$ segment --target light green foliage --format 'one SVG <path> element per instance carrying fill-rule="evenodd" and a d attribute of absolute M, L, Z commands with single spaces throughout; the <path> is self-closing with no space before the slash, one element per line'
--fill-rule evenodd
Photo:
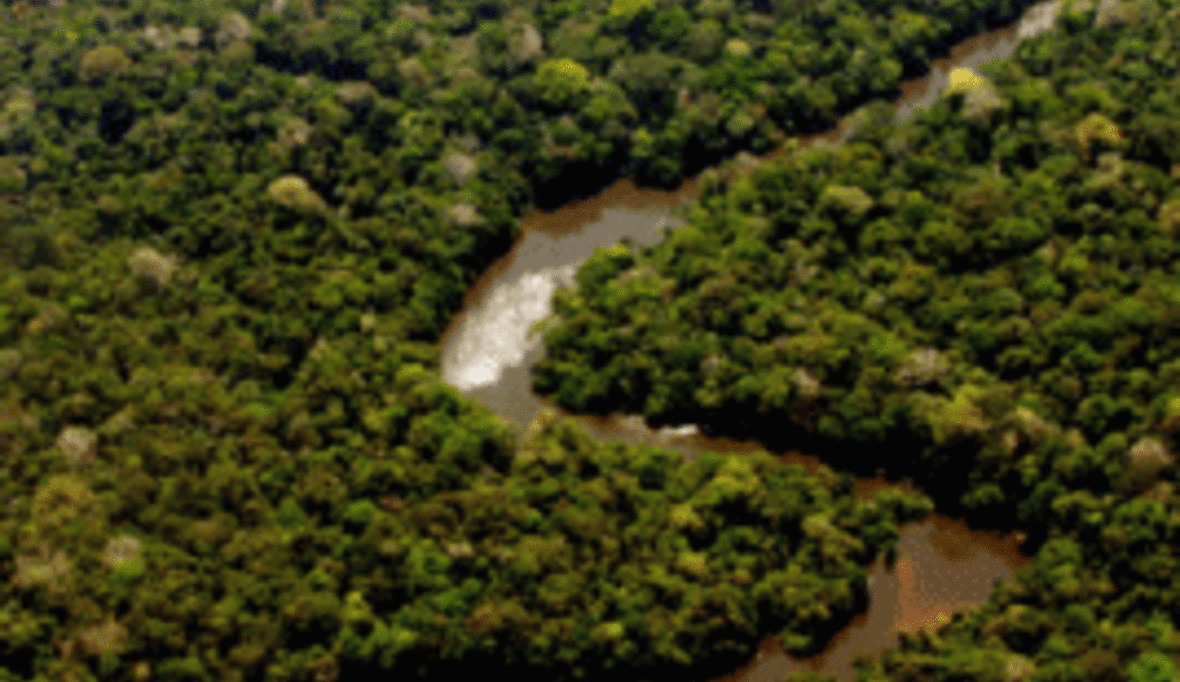
<path fill-rule="evenodd" d="M 944 95 L 966 94 L 973 91 L 988 87 L 990 82 L 970 69 L 960 67 L 952 70 L 948 75 L 948 83 L 944 92 Z"/>
<path fill-rule="evenodd" d="M 745 41 L 738 39 L 734 39 L 727 41 L 725 48 L 728 54 L 738 57 L 749 57 L 752 51 L 750 45 Z"/>
<path fill-rule="evenodd" d="M 726 122 L 726 131 L 735 138 L 743 138 L 756 128 L 757 123 L 753 117 L 746 111 L 740 110 L 735 112 Z"/>
<path fill-rule="evenodd" d="M 656 0 L 611 0 L 607 16 L 612 19 L 619 19 L 625 21 L 632 21 L 642 13 L 652 11 L 656 4 Z"/>
<path fill-rule="evenodd" d="M 269 197 L 279 204 L 302 213 L 313 215 L 323 213 L 326 209 L 326 205 L 322 198 L 312 189 L 306 179 L 291 174 L 274 180 L 267 188 L 267 193 Z"/>
<path fill-rule="evenodd" d="M 585 92 L 589 86 L 589 71 L 581 64 L 569 58 L 545 60 L 537 68 L 535 79 L 539 95 L 543 102 L 553 107 L 564 107 L 572 104 L 578 96 Z"/>
<path fill-rule="evenodd" d="M 708 572 L 707 557 L 703 553 L 686 552 L 679 555 L 676 560 L 676 567 L 680 570 L 688 575 L 700 578 L 706 576 Z"/>
<path fill-rule="evenodd" d="M 1078 147 L 1082 155 L 1089 158 L 1095 143 L 1101 143 L 1107 146 L 1115 146 L 1123 139 L 1122 132 L 1116 124 L 1104 115 L 1096 112 L 1090 114 L 1076 125 L 1074 130 Z"/>
<path fill-rule="evenodd" d="M 78 64 L 79 76 L 84 80 L 90 82 L 98 81 L 121 74 L 126 71 L 131 64 L 130 59 L 120 47 L 115 45 L 101 45 L 90 50 L 83 54 Z"/>
<path fill-rule="evenodd" d="M 677 528 L 699 529 L 704 526 L 704 522 L 700 516 L 696 513 L 691 504 L 684 503 L 673 507 L 670 511 L 670 522 Z"/>
<path fill-rule="evenodd" d="M 1006 105 L 997 91 L 993 82 L 966 68 L 955 68 L 949 75 L 949 81 L 944 96 L 962 96 L 962 109 L 964 117 L 975 122 L 987 122 L 995 114 L 1004 109 Z"/>
<path fill-rule="evenodd" d="M 954 438 L 966 437 L 983 431 L 986 427 L 981 409 L 971 397 L 977 392 L 967 385 L 959 389 L 951 399 L 939 397 L 929 397 L 924 394 L 918 394 L 924 406 L 917 408 L 918 415 L 925 413 L 925 418 L 930 429 L 932 441 L 936 444 L 944 444 Z"/>
<path fill-rule="evenodd" d="M 1177 678 L 1177 670 L 1175 664 L 1164 654 L 1157 652 L 1145 652 L 1131 664 L 1128 670 L 1128 682 L 1174 682 Z"/>
<path fill-rule="evenodd" d="M 818 206 L 835 212 L 842 215 L 858 218 L 867 212 L 873 205 L 873 199 L 861 188 L 853 186 L 830 185 L 824 188 L 817 201 Z"/>

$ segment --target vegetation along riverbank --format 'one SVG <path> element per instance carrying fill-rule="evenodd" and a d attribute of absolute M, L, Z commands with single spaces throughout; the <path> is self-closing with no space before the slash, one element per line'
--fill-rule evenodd
<path fill-rule="evenodd" d="M 602 251 L 577 273 L 578 288 L 558 292 L 535 385 L 570 409 L 643 412 L 654 425 L 693 422 L 724 433 L 807 448 L 844 467 L 913 477 L 944 510 L 956 510 L 982 523 L 1026 528 L 1041 547 L 1034 563 L 980 609 L 935 635 L 914 636 L 863 673 L 873 679 L 1173 679 L 1176 605 L 1174 454 L 1180 417 L 1176 219 L 1180 198 L 1176 40 L 1180 17 L 1172 3 L 1066 5 L 1057 32 L 1027 41 L 1012 60 L 952 75 L 951 94 L 933 109 L 897 126 L 885 107 L 867 109 L 847 145 L 801 151 L 745 175 L 714 173 L 690 220 L 661 243 L 637 252 L 622 246 Z"/>
<path fill-rule="evenodd" d="M 598 443 L 564 421 L 543 420 L 523 435 L 440 381 L 436 342 L 470 282 L 512 242 L 524 211 L 586 193 L 622 174 L 665 185 L 740 149 L 760 150 L 831 123 L 839 112 L 891 91 L 954 39 L 1011 19 L 1028 3 L 992 0 L 910 3 L 615 0 L 382 2 L 5 2 L 0 8 L 0 655 L 0 680 L 337 680 L 505 673 L 528 679 L 707 677 L 744 659 L 763 635 L 779 632 L 792 650 L 811 651 L 861 604 L 866 564 L 896 541 L 897 524 L 931 509 L 925 495 L 889 490 L 859 502 L 844 478 L 824 469 L 811 475 L 766 456 L 679 458 L 661 450 Z M 1038 42 L 1021 57 L 1031 75 L 992 73 L 898 139 L 885 122 L 864 121 L 861 141 L 830 157 L 807 156 L 842 183 L 811 196 L 784 185 L 779 194 L 806 222 L 816 273 L 799 300 L 846 307 L 807 312 L 826 328 L 794 331 L 793 386 L 862 393 L 882 405 L 878 421 L 818 405 L 815 432 L 844 447 L 888 436 L 969 478 L 967 506 L 1017 509 L 1015 521 L 1048 531 L 1033 571 L 939 637 L 921 636 L 865 674 L 894 677 L 1107 674 L 1112 677 L 1164 675 L 1173 649 L 1169 489 L 1174 408 L 1168 395 L 1170 223 L 1174 76 L 1175 15 L 1168 4 L 1110 3 L 1069 13 L 1070 43 Z M 1016 310 L 988 277 L 1015 277 L 1038 228 L 1046 232 L 1049 306 L 1034 330 L 1074 340 L 1068 365 L 1051 350 L 1004 367 L 1000 351 L 919 311 L 922 287 L 944 287 L 997 307 L 964 315 L 968 327 Z M 949 205 L 979 220 L 913 246 L 905 224 L 859 249 L 865 224 L 888 211 L 944 211 L 936 198 L 990 162 L 977 195 Z M 861 256 L 871 251 L 906 266 L 913 309 L 886 299 L 891 318 L 851 311 Z M 993 230 L 994 194 L 1076 220 L 1075 233 L 1036 221 Z M 959 146 L 909 157 L 903 176 L 886 178 L 871 150 L 944 139 Z M 943 362 L 894 391 L 889 357 L 930 347 Z M 1022 188 L 1021 168 L 1050 182 L 1074 171 L 1089 203 Z M 829 377 L 820 360 L 861 333 L 873 359 Z M 634 256 L 614 249 L 582 272 L 587 301 Z M 700 215 L 729 200 L 753 230 L 745 199 L 765 193 L 755 181 L 716 189 Z M 967 133 L 1028 119 L 1022 143 Z M 1088 40 L 1115 41 L 1122 63 L 1083 48 Z M 722 405 L 728 390 L 704 379 L 708 410 Z M 1040 364 L 1060 370 L 1060 381 L 1018 378 Z M 993 444 L 998 409 L 1017 419 Z M 780 412 L 806 426 L 790 391 Z M 980 239 L 984 261 L 952 244 Z M 1093 81 L 1061 92 L 1077 67 Z M 1125 276 L 1125 304 L 1106 292 Z M 594 356 L 591 375 L 613 386 Z"/>

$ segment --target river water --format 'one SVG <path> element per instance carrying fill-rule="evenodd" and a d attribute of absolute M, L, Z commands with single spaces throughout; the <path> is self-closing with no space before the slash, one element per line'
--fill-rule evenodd
<path fill-rule="evenodd" d="M 680 223 L 675 210 L 697 197 L 697 179 L 688 179 L 675 191 L 641 188 L 628 180 L 620 180 L 596 195 L 547 212 L 537 211 L 524 218 L 520 235 L 510 252 L 492 265 L 466 294 L 463 311 L 453 319 L 442 339 L 442 367 L 445 380 L 524 430 L 543 408 L 558 411 L 531 391 L 530 368 L 543 357 L 544 350 L 532 327 L 551 313 L 551 297 L 559 287 L 571 285 L 578 266 L 597 250 L 628 238 L 637 248 L 655 243 Z M 1022 534 L 1001 535 L 969 528 L 962 522 L 937 514 L 904 527 L 893 567 L 879 560 L 871 567 L 868 609 L 837 634 L 821 654 L 803 661 L 786 655 L 773 637 L 764 641 L 754 659 L 723 682 L 778 682 L 789 672 L 808 670 L 853 679 L 852 659 L 861 654 L 877 654 L 896 645 L 898 632 L 939 626 L 955 612 L 983 603 L 997 582 L 1009 580 L 1029 560 L 1019 552 Z M 1054 0 L 1031 7 L 1015 25 L 978 35 L 951 48 L 946 57 L 935 61 L 926 77 L 904 83 L 895 106 L 900 121 L 937 101 L 953 68 L 975 68 L 986 62 L 1011 56 L 1020 41 L 1053 28 L 1059 4 Z M 762 449 L 758 443 L 706 437 L 691 425 L 650 430 L 639 416 L 614 415 L 607 417 L 579 416 L 575 419 L 597 437 L 663 445 L 691 456 L 704 450 L 738 453 Z M 838 125 L 834 130 L 802 140 L 802 144 L 839 144 L 847 135 L 847 125 Z M 865 496 L 889 483 L 880 478 L 856 480 L 858 494 Z M 818 458 L 795 453 L 779 454 L 812 470 L 821 464 Z M 761 157 L 743 156 L 745 165 L 754 166 L 778 154 Z"/>

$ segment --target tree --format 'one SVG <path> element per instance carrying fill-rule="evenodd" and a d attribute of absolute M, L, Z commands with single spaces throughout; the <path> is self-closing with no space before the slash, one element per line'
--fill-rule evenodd
<path fill-rule="evenodd" d="M 287 175 L 273 181 L 267 188 L 267 194 L 272 200 L 281 205 L 301 213 L 313 215 L 321 215 L 327 210 L 327 206 L 323 199 L 313 190 L 304 178 L 292 175 Z"/>
<path fill-rule="evenodd" d="M 533 84 L 536 95 L 542 104 L 553 109 L 566 109 L 575 108 L 582 95 L 590 88 L 589 73 L 585 66 L 569 58 L 547 60 L 538 65 Z"/>
<path fill-rule="evenodd" d="M 83 54 L 79 62 L 78 71 L 81 79 L 93 84 L 99 83 L 111 77 L 120 75 L 129 69 L 132 62 L 118 45 L 103 45 L 94 48 Z"/>

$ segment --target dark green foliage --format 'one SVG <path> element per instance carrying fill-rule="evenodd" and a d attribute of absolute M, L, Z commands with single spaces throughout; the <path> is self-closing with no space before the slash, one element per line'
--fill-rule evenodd
<path fill-rule="evenodd" d="M 1147 102 L 1177 110 L 1172 34 L 1159 22 L 1124 30 L 1153 55 L 1151 80 L 1131 83 L 1118 76 L 1124 57 L 1099 51 L 1091 34 L 1046 36 L 1026 43 L 1013 61 L 989 68 L 995 82 L 950 97 L 909 123 L 893 127 L 883 106 L 860 114 L 851 141 L 840 147 L 802 150 L 748 174 L 710 174 L 700 203 L 666 241 L 639 255 L 615 248 L 590 259 L 578 276 L 579 287 L 556 296 L 557 317 L 546 328 L 547 357 L 536 370 L 536 387 L 572 409 L 642 411 L 653 424 L 692 422 L 780 447 L 804 447 L 863 473 L 883 467 L 936 487 L 939 500 L 994 523 L 1045 529 L 1052 499 L 1071 489 L 1129 494 L 1159 475 L 1171 478 L 1176 422 L 1159 410 L 1174 397 L 1180 316 L 1175 287 L 1177 250 L 1167 201 L 1177 193 L 1175 165 L 1152 152 L 1137 158 L 1124 130 L 1134 130 Z M 1042 78 L 1029 75 L 1028 62 L 1043 49 L 1078 53 L 1079 62 Z M 1006 114 L 981 124 L 970 110 L 984 96 Z M 977 159 L 963 147 L 966 140 L 986 140 L 989 151 Z M 889 457 L 861 458 L 866 446 L 890 444 Z M 1140 475 L 1148 458 L 1161 465 Z"/>
<path fill-rule="evenodd" d="M 101 404 L 83 402 L 70 385 L 58 411 L 43 411 L 42 420 L 97 423 L 96 455 L 70 457 L 85 435 L 47 443 L 31 414 L 13 400 L 4 407 L 5 488 L 12 510 L 3 521 L 3 563 L 8 571 L 2 672 L 16 678 L 61 665 L 79 678 L 120 679 L 147 665 L 161 676 L 182 670 L 195 679 L 255 679 L 279 667 L 301 677 L 321 668 L 346 674 L 454 674 L 484 664 L 532 679 L 566 678 L 607 669 L 633 678 L 640 670 L 719 671 L 741 661 L 765 632 L 781 630 L 801 651 L 813 648 L 863 605 L 867 562 L 897 540 L 897 523 L 927 512 L 930 504 L 918 495 L 882 494 L 873 503 L 859 503 L 829 470 L 813 476 L 764 454 L 740 458 L 710 455 L 688 464 L 667 451 L 601 445 L 566 422 L 542 421 L 519 447 L 503 422 L 470 405 L 423 367 L 353 339 L 314 345 L 286 392 L 266 396 L 252 379 L 230 388 L 210 371 L 178 364 L 136 368 L 125 385 L 110 372 L 77 377 L 78 384 L 101 381 L 115 391 Z M 21 368 L 22 386 L 40 370 L 36 360 Z M 60 647 L 76 655 L 58 662 Z"/>
<path fill-rule="evenodd" d="M 569 406 L 641 412 L 654 424 L 693 422 L 727 434 L 821 452 L 828 461 L 867 473 L 882 468 L 919 480 L 944 509 L 957 509 L 986 524 L 1026 529 L 1038 551 L 1031 565 L 979 607 L 937 631 L 901 636 L 898 649 L 858 666 L 861 681 L 1173 680 L 1176 675 L 1178 602 L 1176 452 L 1180 444 L 1180 328 L 1175 209 L 1180 174 L 1167 123 L 1180 109 L 1176 63 L 1180 13 L 1172 2 L 1067 3 L 1059 32 L 1027 41 L 1010 62 L 983 67 L 989 80 L 953 94 L 907 124 L 891 125 L 887 107 L 867 109 L 845 147 L 802 150 L 745 175 L 732 168 L 707 175 L 701 201 L 663 243 L 637 254 L 618 248 L 598 253 L 579 273 L 577 289 L 560 291 L 545 336 L 549 357 L 537 368 L 536 386 Z"/>
<path fill-rule="evenodd" d="M 861 504 L 827 470 L 810 477 L 765 455 L 684 462 L 665 452 L 598 445 L 567 424 L 543 422 L 523 440 L 439 380 L 436 340 L 479 271 L 509 247 L 529 206 L 560 201 L 624 174 L 667 184 L 720 157 L 830 124 L 838 112 L 895 88 L 956 37 L 1013 17 L 1026 2 L 941 0 L 905 9 L 880 3 L 619 1 L 370 3 L 4 3 L 0 18 L 0 680 L 329 680 L 344 677 L 512 675 L 528 678 L 703 676 L 740 661 L 763 635 L 779 631 L 792 651 L 811 652 L 863 604 L 865 565 L 896 540 L 896 524 L 930 509 L 924 497 L 894 492 Z M 1158 81 L 1176 67 L 1155 7 L 1117 4 L 1100 21 L 1160 26 L 1117 42 L 1117 64 L 1085 39 L 1093 16 L 1066 18 L 1077 42 L 1034 44 L 1013 73 L 996 75 L 1007 109 L 965 96 L 906 129 L 864 125 L 858 143 L 728 185 L 716 181 L 695 221 L 664 247 L 687 257 L 682 271 L 614 249 L 580 275 L 583 291 L 610 293 L 613 326 L 596 319 L 591 363 L 556 357 L 541 378 L 568 404 L 589 410 L 630 405 L 666 422 L 697 419 L 784 443 L 904 444 L 966 482 L 964 504 L 1063 529 L 1023 580 L 1037 587 L 998 632 L 1003 646 L 1071 673 L 1054 633 L 1097 640 L 1078 666 L 1108 680 L 1165 676 L 1173 641 L 1145 604 L 1169 615 L 1173 523 L 1163 502 L 1123 502 L 1167 477 L 1180 413 L 1174 356 L 1175 92 Z M 702 332 L 642 349 L 639 343 L 679 317 Z M 1067 55 L 1115 74 L 1092 83 L 1055 71 Z M 993 669 L 961 656 L 945 667 L 959 677 Z M 1106 602 L 1067 611 L 1092 588 Z M 553 328 L 554 345 L 576 327 Z M 693 306 L 667 305 L 689 291 Z"/>
<path fill-rule="evenodd" d="M 782 631 L 796 650 L 812 649 L 862 605 L 864 565 L 894 541 L 896 523 L 927 508 L 918 496 L 859 506 L 826 475 L 807 477 L 761 456 L 747 462 L 768 492 L 702 501 L 700 530 L 671 530 L 672 506 L 696 500 L 714 471 L 743 465 L 712 458 L 696 463 L 593 445 L 562 427 L 534 442 L 606 473 L 525 468 L 511 431 L 440 382 L 435 344 L 477 274 L 513 242 L 523 212 L 624 175 L 670 183 L 726 153 L 767 147 L 789 133 L 827 124 L 860 99 L 894 91 L 903 59 L 913 69 L 975 21 L 935 19 L 950 2 L 922 9 L 919 37 L 887 7 L 851 3 L 505 2 L 153 2 L 7 2 L 0 5 L 0 596 L 0 678 L 71 680 L 329 680 L 342 673 L 444 676 L 488 666 L 525 676 L 566 677 L 610 668 L 613 675 L 731 664 L 768 632 Z M 1013 16 L 1021 3 L 988 1 L 989 21 Z M 683 357 L 691 365 L 713 351 L 706 343 Z M 718 318 L 740 319 L 718 299 Z M 769 257 L 751 242 L 751 258 Z"/>
<path fill-rule="evenodd" d="M 829 631 L 863 600 L 864 560 L 895 539 L 894 513 L 903 519 L 923 509 L 920 499 L 902 499 L 896 508 L 884 496 L 872 507 L 826 492 L 835 485 L 835 474 L 824 473 L 822 483 L 763 454 L 742 460 L 709 455 L 685 467 L 668 452 L 603 447 L 565 423 L 540 422 L 502 478 L 489 472 L 474 486 L 404 507 L 405 513 L 374 516 L 358 539 L 358 556 L 386 557 L 351 571 L 358 578 L 375 569 L 393 581 L 364 596 L 376 613 L 387 614 L 343 645 L 343 674 L 393 669 L 399 659 L 377 660 L 368 652 L 385 648 L 378 640 L 392 630 L 417 643 L 402 656 L 433 671 L 464 670 L 477 661 L 510 668 L 517 677 L 547 679 L 610 672 L 631 678 L 640 670 L 697 675 L 724 670 L 750 654 L 760 631 L 780 629 L 803 650 L 816 645 L 815 633 Z"/>

